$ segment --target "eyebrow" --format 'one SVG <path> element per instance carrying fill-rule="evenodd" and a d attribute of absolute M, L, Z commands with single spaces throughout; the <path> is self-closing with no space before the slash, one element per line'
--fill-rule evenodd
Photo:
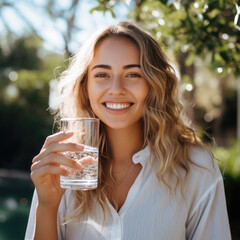
<path fill-rule="evenodd" d="M 134 67 L 140 68 L 140 65 L 138 64 L 131 64 L 124 66 L 123 69 L 136 68 Z"/>
<path fill-rule="evenodd" d="M 96 65 L 90 70 L 92 71 L 94 69 L 98 68 L 111 69 L 111 66 L 109 65 L 99 64 L 101 65 Z M 140 65 L 138 64 L 131 64 L 123 66 L 123 69 L 135 68 L 137 68 L 135 67 L 140 68 Z"/>

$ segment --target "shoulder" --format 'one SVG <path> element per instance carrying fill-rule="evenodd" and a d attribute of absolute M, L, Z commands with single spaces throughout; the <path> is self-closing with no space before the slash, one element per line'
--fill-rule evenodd
<path fill-rule="evenodd" d="M 202 148 L 192 147 L 190 153 L 190 157 L 192 162 L 190 165 L 190 169 L 187 178 L 187 182 L 186 186 L 188 190 L 188 192 L 191 190 L 193 194 L 197 194 L 195 195 L 202 194 L 206 194 L 213 190 L 218 184 L 218 183 L 222 182 L 222 175 L 217 164 L 215 158 L 214 160 L 213 154 L 207 150 Z"/>
<path fill-rule="evenodd" d="M 206 218 L 210 219 L 215 216 L 219 216 L 224 213 L 225 209 L 225 201 L 223 180 L 222 175 L 220 171 L 216 161 L 211 153 L 204 149 L 195 147 L 191 149 L 190 155 L 192 162 L 184 190 L 184 195 L 189 207 L 188 221 L 189 227 L 192 224 L 196 224 L 200 221 L 206 221 L 207 224 Z M 219 220 L 215 219 L 214 221 L 216 222 Z"/>
<path fill-rule="evenodd" d="M 216 161 L 214 158 L 213 154 L 209 151 L 203 148 L 197 147 L 192 147 L 190 150 L 190 158 L 192 162 L 191 167 L 190 166 L 191 171 L 198 172 L 199 170 L 201 173 L 204 168 L 208 173 L 209 174 L 215 175 L 217 176 L 221 175 L 221 174 Z M 206 172 L 205 174 L 207 174 Z"/>

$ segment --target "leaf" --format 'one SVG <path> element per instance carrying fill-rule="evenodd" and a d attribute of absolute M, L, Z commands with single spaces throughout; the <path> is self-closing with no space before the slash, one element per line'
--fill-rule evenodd
<path fill-rule="evenodd" d="M 91 15 L 94 11 L 102 11 L 101 7 L 99 6 L 95 7 L 90 10 Z"/>
<path fill-rule="evenodd" d="M 109 9 L 110 12 L 113 18 L 116 18 L 116 16 L 114 12 L 114 6 L 111 6 Z"/>
<path fill-rule="evenodd" d="M 223 60 L 219 53 L 215 53 L 213 56 L 213 61 L 216 62 L 222 62 L 224 59 Z"/>
<path fill-rule="evenodd" d="M 185 65 L 187 66 L 191 66 L 192 65 L 194 61 L 196 56 L 194 52 L 190 52 L 188 56 L 185 61 Z"/>
<path fill-rule="evenodd" d="M 185 74 L 182 76 L 182 82 L 186 84 L 192 84 L 193 82 L 193 80 L 189 75 Z"/>
<path fill-rule="evenodd" d="M 221 8 L 222 10 L 224 2 L 223 0 L 219 0 L 219 8 Z"/>
<path fill-rule="evenodd" d="M 160 2 L 166 5 L 168 2 L 168 0 L 160 0 Z"/>
<path fill-rule="evenodd" d="M 212 19 L 216 17 L 220 12 L 220 10 L 215 8 L 215 9 L 212 10 L 209 14 L 210 18 L 212 18 Z"/>

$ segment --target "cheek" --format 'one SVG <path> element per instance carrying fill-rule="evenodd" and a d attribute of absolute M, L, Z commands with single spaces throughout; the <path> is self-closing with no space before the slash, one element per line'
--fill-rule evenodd
<path fill-rule="evenodd" d="M 91 107 L 94 112 L 95 113 L 96 113 L 98 102 L 98 101 L 100 97 L 100 91 L 98 87 L 91 83 L 89 83 L 88 86 L 88 94 Z"/>
<path fill-rule="evenodd" d="M 90 90 L 89 92 L 88 90 L 89 101 L 92 108 L 93 108 L 96 103 L 96 96 L 95 98 L 96 94 L 94 94 L 94 91 Z"/>
<path fill-rule="evenodd" d="M 94 97 L 96 89 L 96 85 L 95 87 L 93 83 L 91 80 L 88 80 L 87 89 L 90 101 L 92 101 L 90 100 Z"/>
<path fill-rule="evenodd" d="M 148 85 L 146 84 L 144 84 L 141 88 L 140 94 L 139 95 L 139 99 L 140 97 L 142 101 L 146 101 L 144 100 L 146 99 L 148 95 L 150 90 Z"/>

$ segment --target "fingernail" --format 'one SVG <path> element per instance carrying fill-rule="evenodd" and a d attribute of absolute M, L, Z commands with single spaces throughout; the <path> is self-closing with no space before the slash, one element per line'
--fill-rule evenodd
<path fill-rule="evenodd" d="M 84 146 L 76 144 L 76 148 L 81 149 L 79 150 L 83 150 Z"/>
<path fill-rule="evenodd" d="M 67 176 L 71 175 L 71 172 L 67 170 L 66 169 L 65 176 Z"/>
<path fill-rule="evenodd" d="M 68 132 L 64 132 L 66 136 L 69 136 L 73 134 L 73 132 L 69 131 Z"/>
<path fill-rule="evenodd" d="M 82 168 L 82 164 L 81 164 L 77 162 L 75 163 L 77 164 L 75 164 L 78 169 L 81 169 Z"/>

